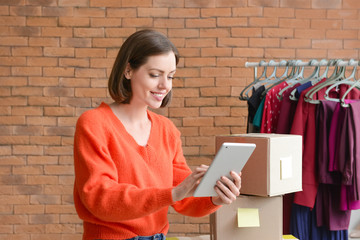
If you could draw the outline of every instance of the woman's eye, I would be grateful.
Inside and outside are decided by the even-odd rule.
[[[170,80],[173,80],[175,78],[172,76],[168,76],[169,81]]]
[[[154,77],[159,77],[159,75],[157,74],[150,74],[151,77],[156,78]]]

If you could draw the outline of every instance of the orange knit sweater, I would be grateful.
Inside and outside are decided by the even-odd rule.
[[[203,216],[213,212],[219,207],[213,205],[210,198],[187,198],[176,203],[172,199],[171,190],[191,173],[182,152],[180,133],[170,120],[148,110],[148,116],[152,123],[151,131],[147,146],[139,146],[112,111],[107,104],[103,103],[97,108],[83,113],[78,120],[74,141],[74,163],[75,169],[74,200],[77,213],[84,223],[84,230],[83,239],[125,239],[137,236],[147,236],[162,233],[166,234],[169,228],[167,217],[168,209],[170,205],[177,211],[187,216]]]

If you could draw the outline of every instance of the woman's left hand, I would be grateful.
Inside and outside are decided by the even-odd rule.
[[[215,205],[219,205],[230,204],[236,200],[237,196],[241,195],[240,194],[241,182],[241,173],[235,173],[234,171],[230,171],[230,176],[234,179],[232,180],[224,176],[220,177],[222,178],[216,182],[215,190],[218,195],[219,196],[213,197],[212,196],[212,201]]]

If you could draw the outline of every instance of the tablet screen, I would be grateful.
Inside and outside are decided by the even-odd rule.
[[[241,172],[246,163],[253,152],[256,146],[255,144],[251,143],[229,143],[225,142],[222,145],[216,155],[209,168],[201,180],[193,195],[195,197],[218,196],[214,189],[217,180],[219,180],[221,176],[226,176],[230,178],[230,171]]]

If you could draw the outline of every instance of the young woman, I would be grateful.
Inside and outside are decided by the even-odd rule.
[[[169,205],[178,212],[185,215],[197,217],[204,216],[217,210],[219,205],[232,203],[240,193],[241,179],[239,173],[230,173],[234,180],[223,177],[215,187],[218,197],[196,198],[191,195],[208,167],[204,165],[199,166],[192,173],[183,155],[180,133],[170,120],[149,110],[149,107],[154,109],[167,106],[171,98],[172,81],[179,58],[177,48],[162,34],[152,30],[142,30],[131,35],[123,44],[116,59],[109,79],[108,88],[114,102],[108,105],[103,103],[98,107],[82,114],[78,120],[74,141],[74,160],[75,172],[74,195],[75,206],[79,216],[83,221],[83,239],[164,239],[169,227],[167,216]]]

